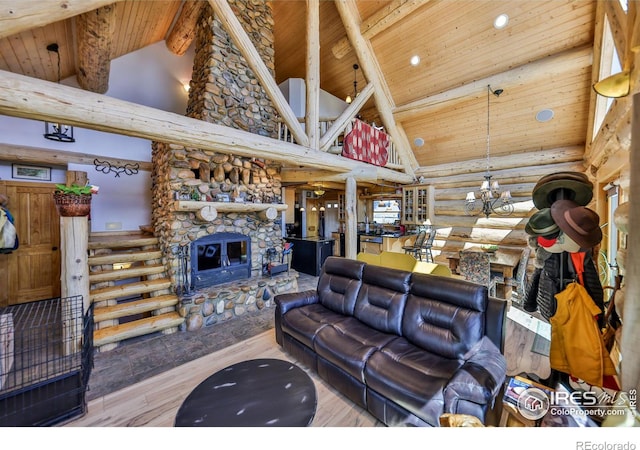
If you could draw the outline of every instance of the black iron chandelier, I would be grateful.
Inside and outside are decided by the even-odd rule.
[[[506,216],[511,215],[514,211],[514,206],[512,202],[512,198],[509,190],[501,191],[497,180],[492,181],[492,176],[490,172],[490,95],[493,94],[497,97],[504,92],[500,89],[492,90],[490,84],[487,87],[487,120],[486,151],[487,169],[484,177],[485,179],[481,184],[479,195],[481,204],[477,202],[476,194],[472,191],[467,193],[465,204],[465,210],[468,215],[484,214],[487,218],[493,213],[500,216]]]

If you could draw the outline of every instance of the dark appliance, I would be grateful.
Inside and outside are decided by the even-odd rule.
[[[314,276],[319,276],[324,262],[326,258],[333,255],[333,247],[335,239],[327,238],[287,238],[287,241],[294,243],[294,248],[292,254],[291,266],[294,270]]]

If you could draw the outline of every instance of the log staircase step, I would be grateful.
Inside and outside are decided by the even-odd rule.
[[[94,320],[96,323],[104,321],[117,319],[147,312],[176,305],[179,302],[178,297],[172,294],[168,294],[159,296],[129,301],[110,306],[94,308]]]
[[[145,294],[165,289],[169,289],[171,286],[171,280],[164,278],[163,279],[151,280],[137,282],[92,290],[90,292],[90,298],[92,303],[126,297]]]
[[[115,343],[131,338],[148,334],[179,326],[185,321],[177,312],[171,312],[151,317],[129,322],[123,324],[97,330],[94,333],[94,346],[98,347],[103,345]]]
[[[141,277],[151,275],[163,273],[165,271],[165,267],[161,264],[150,264],[152,265],[137,266],[133,266],[127,269],[104,270],[90,273],[89,278],[91,284],[108,281],[122,280],[125,279]]]
[[[158,238],[147,235],[134,234],[132,235],[109,236],[100,238],[91,237],[88,244],[88,250],[103,249],[128,248],[158,245]]]
[[[107,264],[121,263],[152,260],[161,259],[163,253],[159,250],[153,250],[149,251],[141,251],[119,252],[115,252],[111,254],[94,256],[90,256],[87,263],[91,266]]]

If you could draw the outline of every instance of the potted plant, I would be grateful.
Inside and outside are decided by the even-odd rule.
[[[64,217],[87,216],[90,212],[92,194],[97,193],[97,187],[90,185],[81,186],[74,184],[68,186],[61,184],[56,184],[56,189],[53,194],[56,207],[60,215]]]

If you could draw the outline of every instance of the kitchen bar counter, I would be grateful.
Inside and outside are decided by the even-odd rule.
[[[404,253],[403,246],[408,246],[413,244],[417,235],[415,234],[409,234],[401,236],[391,235],[387,235],[359,234],[360,250],[365,253],[379,254],[383,251],[400,253]]]

